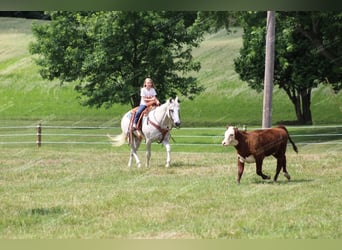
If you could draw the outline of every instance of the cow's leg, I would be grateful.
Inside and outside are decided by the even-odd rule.
[[[240,161],[239,157],[238,159],[238,170],[237,183],[240,184],[241,177],[243,173],[244,169],[244,163]]]
[[[270,176],[264,175],[262,172],[262,168],[263,158],[257,158],[256,161],[256,171],[257,175],[261,176],[264,179],[270,179]]]
[[[283,169],[283,173],[285,177],[289,180],[291,179],[291,176],[288,174],[286,166],[286,157],[284,154]]]
[[[284,157],[278,157],[277,160],[277,164],[276,173],[274,177],[274,181],[276,182],[281,169],[282,169],[284,162]]]

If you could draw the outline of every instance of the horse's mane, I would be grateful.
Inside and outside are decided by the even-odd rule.
[[[171,105],[170,99],[168,100],[164,103],[159,106],[156,107],[156,109],[162,109],[166,108],[170,103]]]

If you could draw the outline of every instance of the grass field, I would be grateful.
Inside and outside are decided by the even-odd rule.
[[[202,69],[198,76],[201,83],[207,87],[206,91],[193,101],[185,100],[181,103],[183,128],[173,131],[172,156],[172,167],[165,169],[165,149],[156,143],[152,147],[151,168],[127,168],[128,154],[128,145],[117,148],[111,147],[105,134],[119,134],[118,126],[121,116],[129,107],[117,105],[109,109],[92,109],[79,106],[72,82],[61,87],[57,81],[49,82],[41,79],[27,49],[28,44],[32,37],[30,30],[31,21],[20,19],[0,18],[0,123],[0,239],[146,239],[341,239],[342,233],[341,225],[342,197],[341,185],[342,137],[341,92],[335,95],[325,86],[314,90],[312,104],[315,125],[326,124],[331,126],[289,127],[290,133],[299,148],[299,154],[295,154],[289,146],[287,156],[288,170],[293,180],[289,182],[279,175],[279,182],[265,181],[256,175],[254,165],[247,165],[240,185],[236,184],[236,154],[233,148],[220,146],[226,123],[247,124],[249,130],[260,127],[261,119],[262,94],[250,90],[232,71],[232,59],[236,56],[241,45],[241,29],[228,37],[222,32],[207,37],[202,46],[194,51],[194,56],[202,62]],[[282,91],[275,89],[273,121],[294,119],[293,108]],[[276,160],[269,158],[264,161],[264,173],[274,176]],[[43,125],[43,143],[41,148],[36,148],[36,126],[40,121]],[[99,129],[48,128],[46,126],[86,126],[107,127]],[[138,154],[144,161],[144,145]],[[13,126],[29,126],[25,128],[13,128]],[[61,137],[61,133],[74,135]]]
[[[282,239],[338,239],[342,237],[341,218],[341,146],[300,146],[300,155],[288,151],[288,169],[293,179],[288,183],[282,175],[277,183],[261,180],[255,173],[255,168],[252,164],[246,168],[241,185],[236,185],[236,156],[230,149],[223,153],[178,152],[173,154],[173,167],[168,169],[164,168],[165,154],[154,150],[150,169],[130,169],[126,166],[128,152],[117,152],[110,148],[64,146],[59,148],[47,146],[38,150],[32,147],[24,147],[2,148],[0,187],[1,198],[0,231],[1,238],[13,239],[24,238],[90,238],[94,239],[113,238],[183,238]],[[275,170],[275,160],[269,159],[264,162],[264,172],[273,175]]]

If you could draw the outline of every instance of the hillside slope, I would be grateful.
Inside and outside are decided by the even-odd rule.
[[[38,69],[28,51],[28,47],[33,38],[31,31],[32,20],[9,18],[0,18],[0,96],[0,120],[2,125],[11,124],[35,124],[39,121],[49,124],[59,123],[63,124],[104,125],[118,126],[122,114],[131,107],[122,105],[116,105],[109,109],[93,109],[81,106],[78,101],[77,94],[73,89],[72,83],[61,86],[59,82],[43,80],[38,73]],[[193,56],[202,63],[202,70],[195,75],[206,90],[192,101],[182,98],[182,118],[183,126],[223,126],[227,123],[255,125],[261,125],[262,109],[262,94],[250,89],[246,83],[241,81],[233,68],[233,60],[237,57],[242,43],[240,28],[235,34],[227,35],[225,31],[221,31],[213,35],[208,35],[199,48],[194,49]],[[342,93],[335,95],[327,87],[321,87],[313,91],[312,104],[313,117],[315,124],[342,124]],[[275,87],[273,101],[273,123],[283,120],[294,120],[295,116],[292,105],[284,92]]]
[[[200,47],[194,50],[194,56],[201,62],[202,68],[198,75],[199,81],[206,87],[206,91],[199,96],[192,102],[186,102],[187,105],[192,106],[187,116],[192,118],[191,123],[194,125],[199,124],[204,125],[225,125],[226,123],[255,125],[260,126],[262,122],[263,93],[258,93],[250,88],[247,83],[240,80],[234,69],[233,62],[234,58],[238,57],[240,47],[242,46],[242,30],[237,28],[235,33],[228,35],[224,30],[207,37],[203,42]],[[321,124],[334,123],[341,124],[342,120],[342,91],[337,95],[332,92],[328,87],[321,86],[312,92],[312,106],[313,119],[315,124]],[[273,107],[272,120],[274,124],[283,121],[292,121],[296,119],[293,105],[290,101],[286,93],[275,86],[273,93]]]

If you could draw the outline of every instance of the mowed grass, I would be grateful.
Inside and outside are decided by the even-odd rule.
[[[45,146],[39,149],[32,147],[1,147],[0,175],[0,234],[2,239],[48,239],[89,238],[93,239],[138,238],[215,239],[219,238],[232,239],[338,239],[342,237],[341,218],[341,145],[301,145],[297,156],[289,146],[288,153],[288,170],[292,177],[292,181],[288,181],[281,175],[278,182],[265,181],[255,174],[255,165],[247,165],[240,185],[236,185],[236,155],[232,148],[225,148],[225,152],[215,153],[193,152],[173,152],[173,167],[164,168],[165,154],[162,150],[153,150],[150,169],[127,168],[128,151],[118,151],[109,147],[80,147],[72,146]],[[275,160],[269,157],[264,163],[264,172],[273,176],[275,171]],[[144,152],[139,150],[139,155],[143,160]]]

